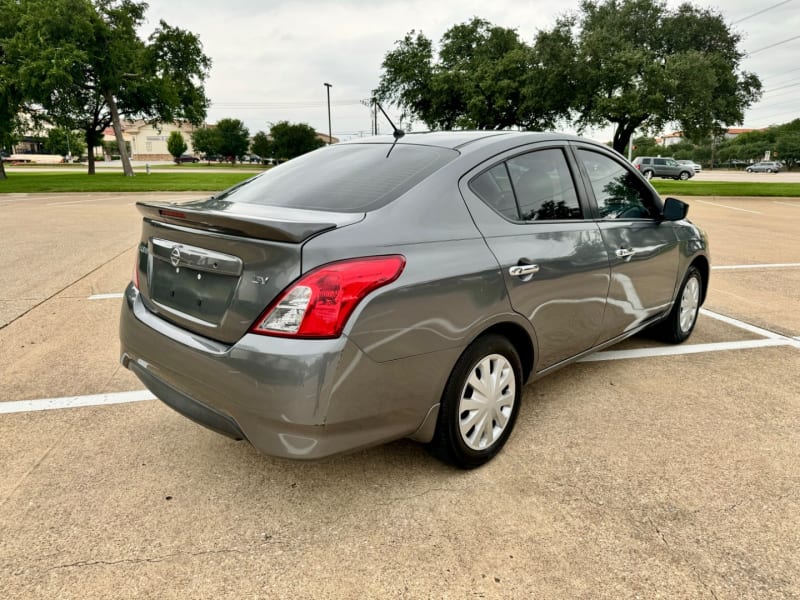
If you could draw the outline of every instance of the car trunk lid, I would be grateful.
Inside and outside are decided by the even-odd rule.
[[[147,307],[161,317],[198,334],[226,343],[232,343],[240,339],[255,320],[279,293],[302,273],[302,243],[316,235],[363,220],[365,213],[338,213],[219,201],[212,199],[184,204],[140,202],[137,207],[144,217],[142,236],[138,251],[137,270],[140,292]]]

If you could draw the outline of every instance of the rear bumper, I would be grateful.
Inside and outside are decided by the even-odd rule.
[[[123,303],[120,325],[121,360],[155,396],[183,415],[211,429],[234,438],[245,438],[264,454],[295,459],[316,459],[362,448],[416,434],[442,394],[429,382],[441,379],[455,361],[449,352],[429,354],[376,364],[345,336],[331,340],[296,340],[248,334],[231,346],[197,336],[164,320],[147,310],[134,287],[128,286]],[[430,422],[418,439],[426,441]]]

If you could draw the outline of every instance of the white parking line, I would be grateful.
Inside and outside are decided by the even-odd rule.
[[[790,203],[777,201],[773,201],[773,203],[785,206],[790,206],[796,208],[800,208],[800,203]]]
[[[105,294],[98,294],[92,295],[87,298],[89,300],[118,299],[123,298],[124,294],[122,293],[107,293]]]
[[[699,344],[685,344],[677,346],[660,346],[627,350],[614,350],[598,352],[583,358],[579,362],[593,362],[704,353],[733,350],[750,349],[769,347],[790,346],[800,349],[800,336],[795,338],[782,335],[706,309],[701,309],[699,313],[761,336],[765,339]],[[147,390],[136,391],[20,401],[0,402],[0,414],[7,414],[126,403],[154,400],[155,396]],[[109,297],[122,295],[106,294],[97,296]]]
[[[729,209],[744,212],[755,214],[764,214],[764,213],[757,211],[735,207],[707,201],[699,200],[695,200],[696,202]]]
[[[770,339],[784,341],[788,345],[800,348],[800,343],[793,338],[741,321],[737,319],[708,310],[709,309],[700,309],[700,314],[707,316],[728,324],[761,336]]]
[[[782,268],[791,268],[800,267],[800,263],[775,263],[771,264],[759,264],[737,265],[711,266],[712,270],[726,270],[749,269],[759,269]]]
[[[668,356],[714,352],[721,351],[792,345],[790,341],[778,339],[760,339],[752,340],[673,346],[663,346],[637,349],[599,352],[585,357],[577,362],[590,362]]]
[[[116,199],[116,197],[109,197],[105,198],[91,198],[72,201],[59,202],[55,202],[47,203],[46,206],[62,206],[78,204],[95,202],[102,201],[107,201]]]
[[[147,389],[138,391],[67,397],[7,402],[0,402],[0,414],[7,414],[48,410],[127,403],[153,400],[156,398]]]

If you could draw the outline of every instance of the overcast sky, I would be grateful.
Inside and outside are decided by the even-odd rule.
[[[150,0],[147,25],[151,31],[160,19],[198,34],[213,64],[206,88],[212,103],[208,118],[211,123],[226,117],[241,118],[252,132],[269,129],[269,123],[283,120],[308,123],[318,131],[327,132],[327,109],[324,82],[331,83],[332,135],[344,139],[370,134],[370,109],[359,104],[378,83],[382,58],[406,32],[416,28],[435,41],[451,26],[477,16],[501,26],[515,28],[523,39],[530,43],[538,30],[551,27],[559,14],[577,9],[578,0],[401,0],[281,0]],[[759,127],[800,118],[800,38],[780,44],[800,34],[800,0],[696,0],[693,4],[717,8],[734,28],[744,35],[743,49],[754,54],[745,59],[742,67],[759,75],[766,91],[761,101],[746,113],[744,127]],[[602,130],[586,133],[600,141],[608,141],[611,133]],[[389,132],[389,125],[379,119],[380,131]],[[680,3],[669,0],[670,7]]]

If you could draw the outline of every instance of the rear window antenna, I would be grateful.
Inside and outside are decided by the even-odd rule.
[[[393,135],[396,140],[404,136],[405,132],[397,127],[392,121],[381,105],[376,98],[371,99],[375,105],[379,108],[381,112],[392,127],[393,129]]]

